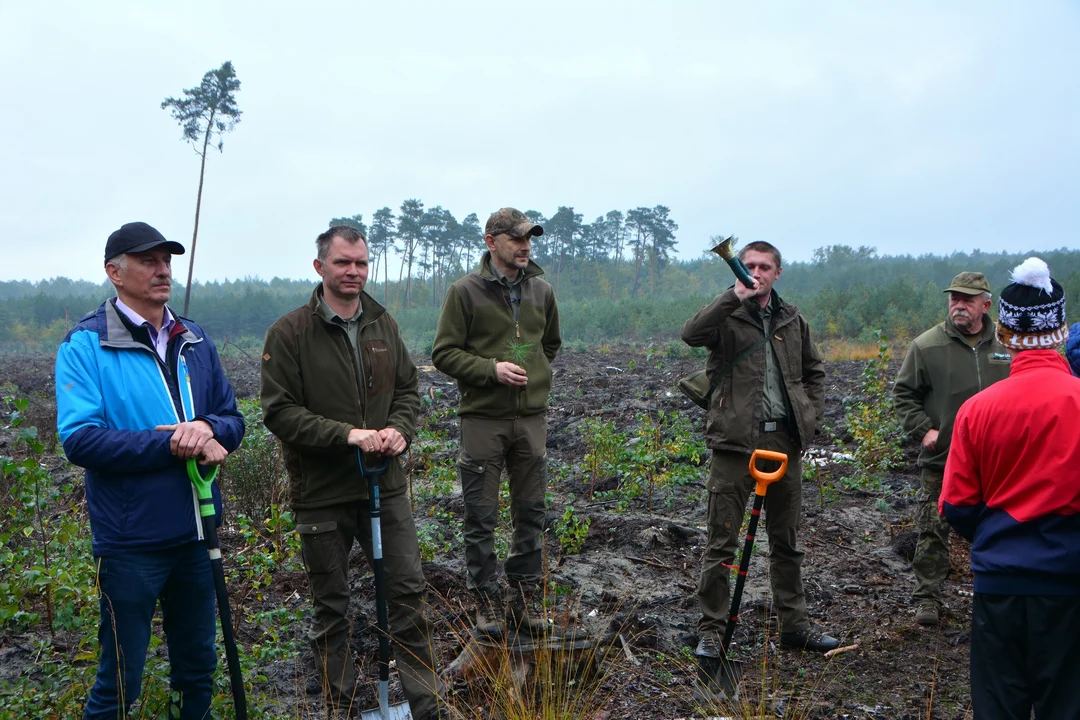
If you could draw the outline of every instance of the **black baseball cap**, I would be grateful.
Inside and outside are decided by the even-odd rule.
[[[185,247],[177,242],[168,240],[155,228],[144,222],[132,222],[124,225],[110,235],[107,241],[104,260],[106,264],[112,258],[121,254],[142,252],[164,245],[166,250],[174,255],[181,255],[185,253]]]

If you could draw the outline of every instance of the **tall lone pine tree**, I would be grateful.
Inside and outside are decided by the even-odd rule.
[[[201,164],[193,236],[191,244],[188,275],[184,301],[183,314],[188,314],[201,203],[205,172],[206,154],[212,138],[216,136],[219,153],[223,151],[222,135],[233,129],[240,120],[241,111],[236,106],[235,93],[241,88],[231,62],[226,61],[220,68],[207,72],[198,87],[183,90],[183,98],[167,98],[161,104],[161,109],[171,109],[172,117],[183,127],[183,139],[191,144],[201,159]]]

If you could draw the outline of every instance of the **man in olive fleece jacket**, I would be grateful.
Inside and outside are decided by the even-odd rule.
[[[916,603],[916,620],[920,625],[933,626],[939,625],[943,599],[942,586],[949,569],[949,523],[938,513],[938,504],[955,416],[963,403],[978,392],[1009,376],[1010,356],[995,338],[995,325],[987,313],[991,303],[990,287],[982,272],[960,272],[944,292],[949,294],[947,319],[920,335],[911,343],[894,385],[894,404],[904,431],[922,445],[917,463],[920,471],[917,518],[919,537],[911,565],[917,581],[912,600]]]
[[[363,290],[369,272],[366,239],[352,227],[335,226],[318,236],[315,268],[322,278],[309,303],[281,317],[267,332],[262,363],[261,398],[265,426],[281,440],[290,483],[290,500],[300,535],[315,611],[311,640],[318,674],[328,706],[334,713],[355,711],[356,672],[350,654],[348,557],[356,539],[371,564],[372,544],[367,485],[358,468],[357,451],[363,452],[367,463],[380,456],[391,459],[380,485],[382,532],[390,629],[403,689],[415,718],[438,718],[437,695],[439,691],[423,597],[426,585],[400,456],[414,436],[416,416],[420,408],[417,372],[391,315]]]
[[[484,237],[489,250],[482,256],[480,268],[455,282],[449,289],[441,312],[432,352],[433,365],[459,382],[462,450],[458,462],[465,505],[464,535],[469,588],[473,591],[478,607],[477,626],[500,622],[503,616],[512,627],[536,634],[543,632],[546,624],[531,619],[527,610],[542,578],[542,539],[547,479],[546,412],[552,374],[550,366],[561,344],[557,308],[552,287],[540,277],[544,271],[529,259],[532,237],[541,235],[544,229],[513,208],[503,208],[488,218]],[[498,518],[498,496],[503,466],[508,471],[513,532],[512,546],[504,567],[511,591],[504,610],[504,591],[497,574],[493,535]]]

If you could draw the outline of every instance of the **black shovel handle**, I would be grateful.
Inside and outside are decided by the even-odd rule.
[[[755,450],[751,457],[749,467],[751,476],[756,482],[755,494],[734,590],[731,598],[729,616],[721,646],[722,652],[725,656],[737,623],[741,600],[755,539],[760,516],[768,486],[782,477],[786,471],[788,459],[787,454],[771,451]],[[774,461],[781,463],[780,468],[772,472],[763,472],[756,467],[758,459]]]
[[[211,562],[223,639],[225,647],[236,720],[247,720],[244,683],[232,624],[230,607],[214,518],[203,517],[204,534],[211,557]]]
[[[377,623],[379,631],[379,674],[381,684],[389,681],[389,667],[390,651],[388,617],[381,531],[381,505],[379,480],[389,468],[390,458],[386,457],[370,465],[365,462],[364,454],[358,448],[357,453],[358,464],[362,477],[367,481],[372,535],[372,566],[375,584]]]
[[[761,510],[763,505],[764,496],[755,494],[753,506],[751,513],[735,586],[730,603],[729,617],[722,642],[722,651],[725,655],[733,635],[737,623],[741,600],[754,543]]]
[[[191,458],[188,462],[188,474],[199,495],[200,511],[204,537],[209,554],[229,673],[235,713],[237,720],[247,720],[245,688],[231,618],[231,610],[226,586],[219,541],[216,530],[216,522],[211,491],[211,485],[217,474],[216,465],[208,477],[203,478],[195,460]]]

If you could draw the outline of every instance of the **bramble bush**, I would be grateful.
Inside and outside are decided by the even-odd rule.
[[[238,401],[238,407],[245,419],[245,434],[241,446],[231,453],[219,476],[219,483],[225,502],[226,512],[246,516],[249,520],[258,521],[276,516],[285,502],[287,483],[284,472],[280,443],[266,428],[262,421],[262,411],[258,398],[246,398]]]
[[[886,474],[900,467],[904,458],[901,445],[902,429],[897,418],[889,385],[888,363],[889,359],[888,339],[879,328],[872,333],[878,345],[878,356],[866,362],[862,375],[860,399],[846,403],[845,424],[855,443],[852,449],[853,460],[849,463],[853,473],[845,479],[845,484],[855,489],[886,493],[890,489],[885,480]]]
[[[646,507],[651,513],[654,494],[676,485],[684,485],[700,480],[700,466],[707,453],[702,435],[694,430],[684,414],[660,410],[653,413],[643,413],[636,416],[638,426],[632,437],[616,430],[613,421],[586,420],[584,436],[586,447],[583,470],[589,480],[590,497],[616,500],[616,510],[623,510],[629,502],[646,495]],[[618,486],[613,490],[594,492],[596,479],[610,477],[618,477]]]
[[[410,489],[414,504],[417,500],[425,502],[452,495],[457,477],[457,468],[454,460],[455,444],[450,441],[447,429],[449,419],[454,412],[451,408],[428,409],[417,428],[417,435],[411,446],[405,466],[410,478]]]
[[[591,521],[589,517],[583,517],[576,515],[573,506],[568,503],[561,517],[557,519],[554,525],[554,532],[564,555],[572,555],[580,553],[586,543]],[[573,496],[570,496],[569,502],[573,502]]]

